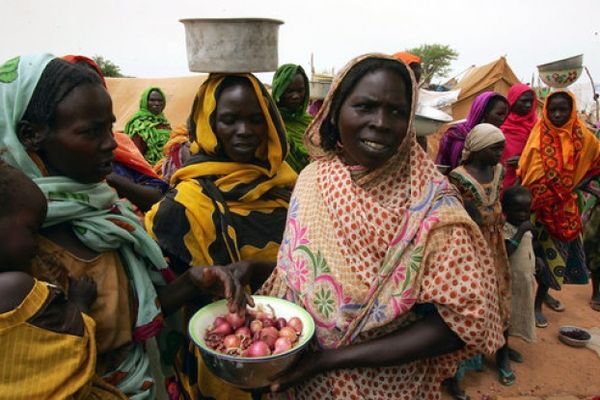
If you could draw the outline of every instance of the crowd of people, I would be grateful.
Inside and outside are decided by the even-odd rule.
[[[552,92],[539,112],[535,92],[525,84],[514,85],[506,95],[487,91],[476,97],[466,121],[453,124],[443,133],[435,163],[414,131],[421,60],[407,53],[362,55],[350,61],[335,77],[328,93],[309,114],[309,79],[300,65],[284,64],[275,73],[270,91],[252,74],[211,73],[197,91],[186,125],[173,128],[163,112],[167,99],[160,87],[149,87],[141,94],[140,107],[121,132],[113,132],[112,102],[99,67],[88,57],[43,54],[15,57],[0,67],[0,265],[0,349],[0,399],[259,399],[440,399],[444,386],[455,399],[467,399],[459,383],[466,370],[481,368],[483,356],[495,357],[500,384],[512,385],[517,379],[510,362],[523,362],[524,357],[508,345],[511,335],[534,343],[537,328],[549,326],[541,306],[560,311],[566,307],[548,293],[564,284],[594,284],[590,306],[600,312],[600,254],[597,231],[600,221],[600,142],[578,117],[574,95],[566,91]],[[254,293],[282,298],[304,307],[317,323],[314,340],[293,368],[273,378],[270,388],[246,392],[222,382],[207,369],[196,346],[187,335],[187,322],[198,309],[220,298],[227,298],[230,312],[244,313]]]

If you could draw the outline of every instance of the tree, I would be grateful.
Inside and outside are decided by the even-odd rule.
[[[450,65],[453,60],[456,60],[459,54],[448,45],[434,44],[426,44],[406,51],[420,57],[422,61],[421,67],[422,69],[422,78],[423,84],[426,88],[430,83],[434,76],[441,77],[447,77],[450,71]]]
[[[99,67],[105,77],[124,77],[120,70],[120,67],[111,61],[101,56],[95,55],[93,59]]]

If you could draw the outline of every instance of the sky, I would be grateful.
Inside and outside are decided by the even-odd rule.
[[[309,70],[312,52],[317,71],[339,69],[354,56],[369,52],[391,53],[425,44],[437,43],[450,45],[460,56],[452,65],[452,75],[458,74],[472,65],[483,65],[505,55],[518,78],[529,83],[537,65],[583,53],[585,63],[596,80],[600,81],[600,0],[518,0],[488,1],[464,0],[306,0],[302,1],[270,0],[102,0],[0,0],[2,11],[0,18],[0,37],[4,38],[0,47],[0,61],[5,60],[19,54],[44,51],[58,55],[71,54],[100,55],[116,63],[126,75],[140,77],[165,77],[190,75],[187,65],[184,27],[178,20],[183,18],[236,17],[262,17],[284,20],[279,31],[279,63],[297,63]],[[264,81],[270,80],[270,74],[259,74]],[[589,80],[583,75],[578,84]]]

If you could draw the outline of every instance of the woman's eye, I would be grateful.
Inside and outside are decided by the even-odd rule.
[[[250,120],[252,124],[262,124],[264,121],[264,117],[261,115],[256,115],[250,118],[252,119]]]
[[[220,117],[220,122],[223,123],[227,125],[231,125],[235,122],[235,118],[231,116],[225,116],[221,118]]]

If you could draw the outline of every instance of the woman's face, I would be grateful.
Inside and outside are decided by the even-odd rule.
[[[494,102],[484,116],[481,122],[484,123],[489,123],[499,128],[504,122],[508,114],[509,109],[507,104],[503,101],[494,101]]]
[[[289,110],[296,110],[302,106],[303,106],[306,94],[305,83],[303,74],[297,73],[282,95],[279,102],[279,105]]]
[[[343,102],[340,109],[337,124],[343,148],[343,155],[347,163],[351,165],[359,164],[369,169],[373,169],[379,167],[395,154],[407,133],[411,109],[410,99],[406,95],[406,84],[404,80],[398,73],[385,69],[380,69],[368,73],[360,79],[353,90]]]
[[[164,109],[165,105],[165,102],[163,96],[158,91],[154,90],[155,91],[151,91],[148,97],[148,108],[152,114],[157,115],[161,113]]]
[[[258,149],[266,142],[268,135],[268,126],[255,94],[249,84],[237,84],[223,90],[217,102],[215,126],[215,133],[227,156],[235,162],[246,163],[253,160]]]
[[[81,183],[96,183],[101,181],[112,171],[113,151],[117,146],[112,133],[112,125],[115,120],[112,110],[112,101],[104,86],[87,84],[75,88],[59,103],[56,109],[55,123],[53,128],[47,128],[45,136],[42,140],[38,151],[46,163],[46,167],[51,175],[63,175]]]
[[[563,95],[555,95],[550,97],[549,102],[547,107],[547,111],[548,117],[554,126],[558,127],[562,127],[568,121],[570,116],[572,112],[572,104],[569,98]]]
[[[531,110],[533,106],[533,102],[534,98],[533,92],[527,91],[521,95],[513,105],[512,111],[518,115],[523,116],[527,115]]]
[[[501,159],[505,146],[505,142],[499,142],[501,143],[496,143],[485,148],[477,152],[474,152],[470,159],[477,157],[481,160],[487,165],[493,166],[499,163]]]

